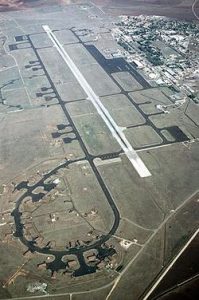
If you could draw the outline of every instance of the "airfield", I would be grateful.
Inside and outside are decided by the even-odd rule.
[[[199,201],[198,185],[199,167],[199,130],[198,105],[189,99],[180,107],[173,109],[173,95],[178,93],[170,87],[153,85],[135,67],[123,58],[106,57],[106,52],[113,53],[120,47],[112,37],[111,30],[117,18],[109,16],[92,4],[58,5],[35,8],[30,10],[0,13],[1,32],[0,81],[0,244],[0,299],[52,299],[135,300],[142,299],[154,281],[184,245],[198,227]],[[166,114],[156,108],[159,104],[171,107],[170,113]],[[30,289],[34,284],[41,286],[42,282],[46,284],[46,289]]]

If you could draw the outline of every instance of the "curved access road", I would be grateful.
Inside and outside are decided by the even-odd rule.
[[[192,5],[192,11],[196,19],[199,20],[199,16],[196,11],[196,6],[199,2],[199,0],[194,0],[193,4]]]

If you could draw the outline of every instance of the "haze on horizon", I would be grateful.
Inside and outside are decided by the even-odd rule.
[[[157,15],[180,19],[192,20],[197,19],[193,12],[193,4],[197,16],[199,13],[199,1],[195,0],[94,0],[90,1],[97,6],[105,12],[114,15],[142,15],[140,14],[149,15]],[[80,3],[83,1],[77,0],[15,0],[0,0],[0,11],[5,11],[25,9],[33,7],[46,6],[57,4],[66,5],[76,3]]]

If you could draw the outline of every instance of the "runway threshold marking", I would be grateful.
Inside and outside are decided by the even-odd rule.
[[[67,65],[70,69],[77,80],[87,95],[89,99],[95,107],[98,113],[101,117],[109,129],[113,136],[121,147],[129,160],[136,170],[140,177],[147,177],[152,175],[146,166],[129,142],[121,129],[115,122],[111,116],[108,111],[101,102],[99,97],[95,93],[92,88],[86,80],[83,75],[60,43],[48,25],[42,25],[44,30],[53,43],[55,47]]]

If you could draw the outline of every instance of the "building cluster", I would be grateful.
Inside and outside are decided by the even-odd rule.
[[[199,25],[192,22],[185,22],[173,20],[163,17],[153,17],[144,16],[132,17],[122,16],[119,21],[113,29],[112,33],[118,44],[124,48],[127,61],[143,71],[140,71],[152,81],[159,85],[170,85],[174,87],[184,95],[186,95],[193,99],[197,103],[199,103],[199,61],[198,57],[199,51]]]

